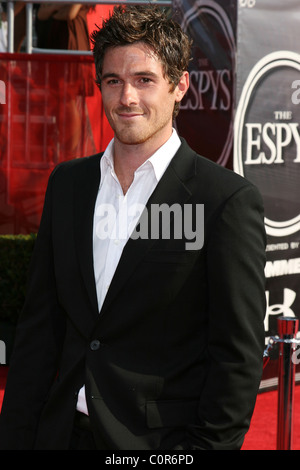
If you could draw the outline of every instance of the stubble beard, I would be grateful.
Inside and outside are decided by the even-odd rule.
[[[170,122],[170,117],[165,116],[161,119],[154,125],[150,123],[144,125],[140,128],[129,124],[119,128],[116,125],[114,130],[115,136],[122,144],[131,145],[138,145],[143,144],[152,140],[162,131],[167,127]]]

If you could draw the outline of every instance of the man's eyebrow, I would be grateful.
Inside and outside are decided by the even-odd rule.
[[[157,77],[157,74],[153,72],[149,71],[139,71],[135,73],[132,75],[137,76],[142,76],[153,77],[153,78]]]
[[[111,72],[109,72],[101,76],[101,80],[108,78],[119,78],[118,74]]]
[[[133,76],[139,76],[156,78],[158,76],[156,73],[149,71],[138,71],[134,73],[133,72]],[[120,78],[120,75],[116,73],[112,72],[108,72],[104,74],[103,74],[101,78],[101,80],[103,80],[109,78]]]

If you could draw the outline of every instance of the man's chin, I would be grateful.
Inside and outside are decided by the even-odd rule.
[[[143,136],[135,133],[115,133],[115,136],[122,144],[127,145],[138,145],[143,143],[148,139]]]

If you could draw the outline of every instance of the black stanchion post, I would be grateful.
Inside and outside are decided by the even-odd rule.
[[[293,317],[280,317],[277,322],[279,339],[279,372],[278,395],[277,437],[277,450],[292,450],[293,420],[293,406],[295,382],[295,365],[292,360],[295,345],[294,341],[298,328],[299,320]]]

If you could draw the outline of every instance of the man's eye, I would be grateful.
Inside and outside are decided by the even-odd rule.
[[[152,80],[150,78],[146,77],[142,77],[141,80],[142,83],[150,83]]]
[[[110,85],[114,85],[119,83],[119,80],[117,79],[111,79],[107,81],[107,84]]]

